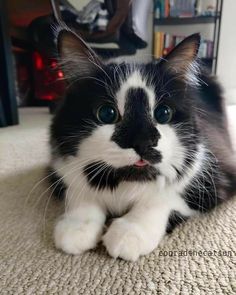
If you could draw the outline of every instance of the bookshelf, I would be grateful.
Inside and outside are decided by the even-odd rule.
[[[194,13],[180,17],[175,15],[171,16],[170,9],[168,6],[168,11],[166,5],[171,2],[173,5],[176,1],[177,5],[179,0],[154,0],[154,11],[155,9],[155,2],[163,3],[163,9],[162,13],[165,15],[160,15],[158,19],[155,16],[155,10],[154,13],[154,19],[153,24],[154,32],[153,51],[153,55],[157,58],[164,56],[176,45],[185,37],[190,34],[198,32],[202,33],[209,24],[211,27],[211,36],[202,42],[199,53],[199,57],[204,65],[213,73],[216,73],[218,54],[219,41],[221,20],[221,16],[223,4],[223,0],[215,0],[215,5],[214,10],[211,10],[211,13],[207,15],[201,14],[196,13],[196,3],[202,1],[207,1],[205,0],[201,0],[195,1],[194,9]],[[182,34],[173,34],[173,31],[176,28],[181,28]],[[170,30],[172,34],[168,33],[168,28],[172,28]],[[168,42],[170,42],[172,46],[168,46]],[[194,0],[189,0],[189,2],[194,2]],[[196,26],[199,30],[195,31]],[[185,34],[185,27],[187,32]],[[201,26],[201,30],[199,29]]]

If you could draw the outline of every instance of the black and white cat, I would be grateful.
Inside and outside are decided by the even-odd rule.
[[[65,193],[65,213],[56,224],[54,235],[56,247],[68,253],[78,254],[95,247],[101,239],[111,256],[133,261],[155,249],[165,233],[173,225],[175,220],[181,220],[200,212],[206,212],[231,196],[235,191],[236,179],[235,164],[227,127],[221,88],[215,80],[202,72],[197,63],[197,54],[201,37],[196,33],[185,39],[164,59],[147,64],[103,63],[89,47],[73,32],[62,30],[58,36],[58,46],[65,74],[69,81],[66,97],[54,118],[51,127],[51,138],[52,158],[51,162],[52,178],[55,191]],[[104,233],[105,223],[108,216],[115,218]]]

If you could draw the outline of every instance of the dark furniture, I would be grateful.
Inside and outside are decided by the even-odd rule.
[[[16,86],[15,88],[16,74],[13,55],[13,51],[31,52],[31,44],[28,39],[27,30],[28,25],[32,22],[32,20],[40,16],[52,13],[52,8],[49,0],[36,0],[32,1],[26,0],[1,0],[0,3],[0,73],[0,127],[4,127],[18,124],[19,120],[18,115],[18,110],[16,98]]]
[[[5,1],[0,1],[0,66],[0,81],[1,79],[0,88],[0,127],[4,127],[6,126],[18,124],[18,115],[16,98],[15,87],[15,77],[13,64],[12,49],[9,31],[9,25],[6,12],[6,5]]]

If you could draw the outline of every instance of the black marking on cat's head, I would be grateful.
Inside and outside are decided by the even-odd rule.
[[[143,88],[131,88],[126,92],[126,97],[125,110],[123,115],[123,119],[116,125],[114,135],[113,133],[112,139],[122,148],[133,148],[140,156],[142,158],[151,162],[152,163],[156,163],[161,160],[161,156],[159,152],[152,148],[157,146],[158,140],[160,138],[160,134],[156,128],[154,124],[154,120],[150,113],[150,108],[147,94]]]

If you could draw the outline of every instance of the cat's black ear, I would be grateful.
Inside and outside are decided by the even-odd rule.
[[[176,73],[184,76],[194,74],[198,69],[198,68],[196,60],[200,44],[201,39],[200,34],[196,33],[186,38],[173,49],[165,58],[163,62],[165,66],[165,70],[166,69],[174,73]]]
[[[87,45],[83,39],[73,32],[68,30],[61,30],[58,34],[57,41],[60,63],[63,71],[64,71],[66,78],[71,79],[69,78],[84,77],[89,76],[95,71],[101,68],[102,62],[93,50]]]

